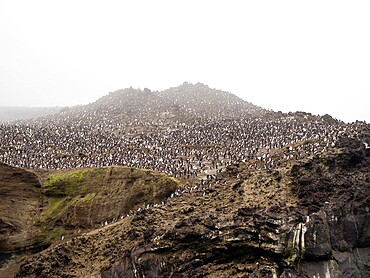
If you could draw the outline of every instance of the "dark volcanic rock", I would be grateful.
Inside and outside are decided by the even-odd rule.
[[[291,172],[294,182],[292,188],[300,199],[300,204],[308,210],[313,212],[308,216],[308,220],[305,226],[305,243],[304,254],[298,268],[302,274],[311,277],[317,273],[323,277],[330,274],[330,277],[370,277],[370,269],[367,264],[369,257],[360,254],[369,254],[370,226],[370,194],[369,179],[370,161],[366,155],[364,146],[360,141],[349,138],[341,138],[338,142],[334,153],[330,153],[301,164],[294,165]]]

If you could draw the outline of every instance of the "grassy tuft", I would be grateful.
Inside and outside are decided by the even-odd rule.
[[[307,140],[299,142],[298,142],[292,146],[295,148],[302,146],[304,146],[314,142],[316,140],[314,139],[307,139]]]

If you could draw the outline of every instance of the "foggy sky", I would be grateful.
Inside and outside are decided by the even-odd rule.
[[[26,1],[0,0],[0,106],[70,106],[90,103],[112,91],[128,87],[160,90],[179,85],[186,81],[194,83],[201,82],[215,88],[231,92],[244,99],[262,107],[279,111],[304,111],[322,115],[326,113],[345,121],[365,120],[370,123],[370,1],[275,1],[173,1]]]

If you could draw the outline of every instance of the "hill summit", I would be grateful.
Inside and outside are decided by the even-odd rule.
[[[121,122],[143,121],[158,121],[178,119],[201,118],[205,119],[216,118],[241,118],[255,116],[259,116],[267,112],[264,109],[245,101],[231,93],[211,88],[205,84],[199,83],[194,84],[185,82],[182,85],[162,91],[151,91],[149,88],[141,89],[128,88],[111,92],[92,103],[87,105],[69,109],[65,109],[62,114],[69,116],[73,115],[80,120],[83,118],[93,118],[104,115],[111,120],[117,120]]]
[[[185,82],[178,87],[174,87],[158,93],[158,95],[170,100],[181,107],[186,110],[187,113],[202,117],[215,117],[230,118],[243,117],[249,115],[258,115],[266,110],[245,101],[231,93],[220,90],[213,89],[206,85],[201,83],[192,84],[192,83]]]
[[[119,113],[130,114],[134,114],[141,117],[152,116],[177,115],[189,115],[204,118],[214,117],[229,118],[243,117],[249,115],[258,115],[266,111],[265,110],[241,99],[233,94],[225,91],[210,88],[209,86],[199,82],[194,84],[185,81],[182,85],[162,91],[157,91],[153,92],[149,89],[145,88],[144,90],[129,88],[113,92],[108,95],[101,98],[91,105],[93,107],[107,108],[115,114]]]

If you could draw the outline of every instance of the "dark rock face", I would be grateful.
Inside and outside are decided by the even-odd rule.
[[[148,248],[140,247],[125,253],[124,258],[107,270],[101,272],[102,277],[201,277],[212,275],[215,265],[224,267],[225,273],[229,271],[227,264],[244,265],[250,268],[236,268],[234,274],[238,277],[244,273],[249,273],[249,277],[313,277],[318,274],[322,277],[348,277],[349,273],[355,277],[369,277],[370,273],[369,262],[370,246],[358,242],[370,240],[364,223],[370,220],[369,214],[365,215],[352,214],[344,216],[330,216],[324,211],[310,215],[303,223],[299,218],[285,218],[277,219],[274,215],[255,216],[255,226],[249,228],[241,226],[233,229],[230,226],[223,236],[219,235],[220,229],[216,229],[218,235],[201,224],[201,219],[194,225],[194,219],[188,219],[187,224],[179,223],[181,227],[176,228],[163,237],[171,242],[171,248],[167,247]],[[344,234],[350,233],[354,229],[358,230],[346,239],[342,239]],[[242,220],[249,224],[254,221],[247,216]]]
[[[329,209],[326,211],[321,211],[312,215],[309,222],[306,224],[305,241],[305,252],[303,258],[304,259],[298,266],[301,273],[310,276],[314,275],[318,272],[323,277],[329,273],[331,277],[348,277],[349,270],[355,277],[368,277],[370,274],[370,268],[368,267],[369,255],[364,256],[361,254],[369,254],[370,246],[368,243],[370,236],[368,229],[370,217],[369,213],[360,213],[353,211],[349,211],[344,214],[335,214]]]
[[[87,277],[283,277],[370,277],[370,204],[369,199],[370,161],[365,152],[365,146],[350,139],[339,142],[338,147],[320,156],[280,168],[273,172],[250,172],[242,165],[227,172],[204,194],[187,193],[169,200],[165,206],[158,208],[151,208],[108,227],[87,234],[42,252],[25,262],[16,277],[48,277],[52,276]]]
[[[369,261],[370,256],[361,254],[369,254],[370,224],[370,191],[369,174],[370,164],[363,145],[360,141],[348,138],[342,138],[338,142],[335,154],[331,153],[322,158],[318,158],[300,165],[296,165],[291,169],[294,182],[293,189],[300,198],[300,203],[312,211],[305,226],[305,232],[304,236],[305,242],[304,255],[298,267],[301,274],[311,277],[318,274],[322,277],[370,277]]]
[[[0,163],[0,193],[1,199],[0,222],[0,255],[6,253],[8,254],[19,250],[30,248],[34,243],[34,239],[36,232],[33,226],[33,220],[36,214],[37,215],[41,200],[41,186],[36,175],[27,171]]]

